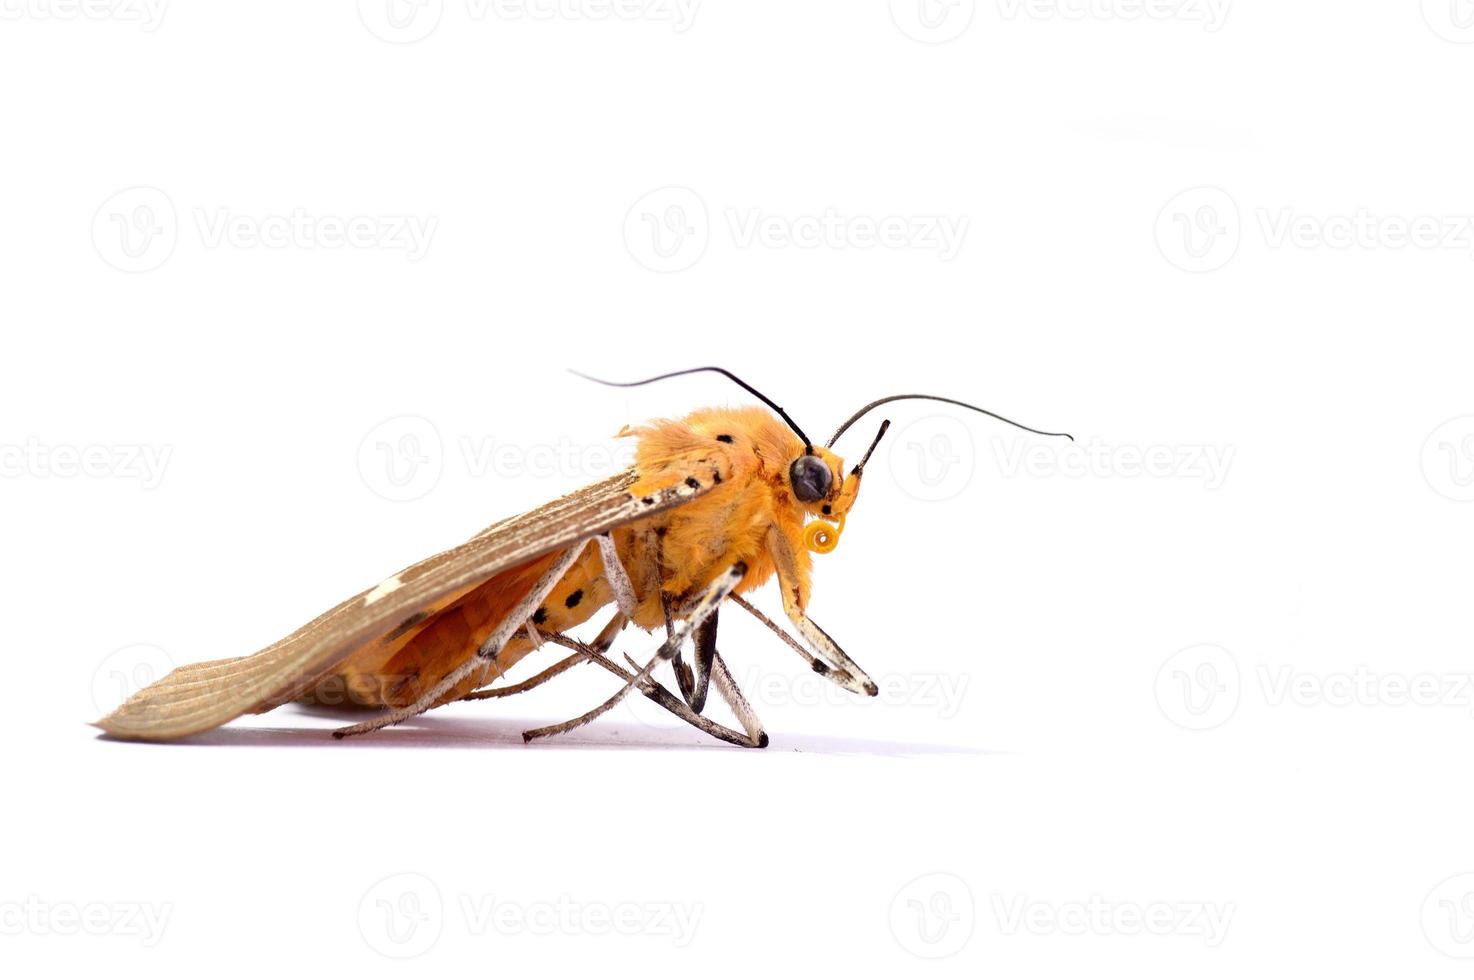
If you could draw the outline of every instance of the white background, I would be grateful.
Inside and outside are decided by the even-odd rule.
[[[8,680],[0,954],[21,971],[195,977],[201,964],[239,974],[650,975],[1035,976],[1466,975],[1474,924],[1469,771],[1474,420],[1468,100],[1474,20],[1460,2],[976,2],[532,4],[365,3],[213,5],[4,0],[0,39],[5,376],[0,409]],[[819,438],[869,398],[916,389],[971,399],[1033,425],[1074,431],[1080,450],[945,408],[902,404],[838,550],[818,559],[812,613],[886,688],[869,702],[825,688],[774,637],[728,613],[721,646],[773,735],[766,753],[730,749],[634,704],[571,738],[525,747],[519,731],[581,712],[612,689],[588,668],[518,700],[465,706],[347,744],[324,736],[338,720],[290,707],[172,747],[107,742],[85,724],[167,665],[249,653],[387,574],[496,520],[613,471],[609,438],[623,423],[746,398],[709,377],[620,392],[573,379],[569,366],[624,379],[705,363],[724,364],[769,392]],[[876,416],[840,447],[862,449]]]

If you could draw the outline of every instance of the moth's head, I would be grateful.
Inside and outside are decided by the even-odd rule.
[[[858,494],[862,474],[870,453],[846,475],[843,459],[826,447],[804,447],[804,451],[792,461],[788,471],[788,482],[793,495],[805,512],[813,516],[836,520],[844,517],[853,505]],[[888,420],[881,427],[882,434],[890,424]]]
[[[793,460],[788,469],[787,480],[790,491],[801,507],[806,513],[832,516],[842,490],[843,460],[824,447],[804,447],[804,451]]]

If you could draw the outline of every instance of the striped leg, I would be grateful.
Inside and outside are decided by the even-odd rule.
[[[736,684],[720,655],[713,651],[711,675],[715,682],[718,692],[726,702],[742,725],[752,747],[765,748],[769,743],[769,739],[763,728],[761,721]]]

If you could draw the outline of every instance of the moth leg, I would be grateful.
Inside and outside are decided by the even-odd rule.
[[[787,539],[776,527],[770,527],[767,535],[768,551],[775,564],[785,613],[803,638],[823,659],[809,658],[810,666],[818,673],[828,678],[847,690],[869,696],[878,695],[878,687],[826,632],[810,619],[799,604],[797,583],[799,579],[796,561]],[[776,628],[771,622],[759,615],[771,627]],[[747,605],[748,610],[756,614],[756,610]]]
[[[713,583],[694,605],[687,617],[676,627],[650,660],[626,682],[616,694],[594,709],[566,722],[524,732],[524,740],[564,733],[588,723],[613,708],[636,686],[642,689],[656,666],[672,658],[685,638],[709,616],[731,592],[746,574],[746,564],[738,561]]]
[[[581,554],[590,540],[584,539],[566,550],[549,568],[518,604],[504,618],[482,644],[475,655],[450,672],[412,705],[394,710],[369,721],[333,731],[334,738],[371,732],[422,713],[435,705],[451,690],[498,655],[510,639],[541,604]]]
[[[746,733],[745,739],[730,738],[712,731],[707,725],[732,735],[731,731],[699,715],[695,716],[705,725],[691,721],[696,727],[725,740],[751,748],[766,748],[770,742],[760,720],[731,675],[720,655],[714,653],[711,675],[716,684],[718,692],[742,725]],[[671,711],[686,720],[691,711],[678,703]],[[639,665],[626,654],[626,661],[634,668],[638,669]],[[650,681],[655,686],[660,688],[659,682]],[[663,699],[655,698],[659,702],[664,704]]]
[[[711,676],[714,680],[719,694],[728,705],[746,732],[751,746],[764,749],[769,743],[769,738],[763,729],[762,722],[736,684],[722,658],[713,649],[711,664]]]
[[[504,697],[530,690],[554,678],[574,666],[588,661],[589,657],[581,652],[570,656],[528,679],[518,683],[501,687],[488,688],[471,692],[460,697],[457,701],[471,701]]]
[[[715,738],[744,748],[764,748],[768,743],[768,738],[759,727],[756,734],[737,732],[694,712],[678,698],[668,692],[665,687],[653,679],[648,679],[640,690],[645,696],[697,729]],[[627,681],[633,680],[639,670],[639,664],[629,660],[634,672],[624,670],[621,666],[599,653],[591,651],[588,658],[616,676]],[[570,641],[567,645],[576,645],[579,641]]]
[[[596,537],[605,571],[605,577],[615,598],[617,608],[627,619],[634,616],[638,601],[631,581],[620,559],[611,535],[607,533]]]
[[[709,617],[694,630],[695,662],[694,671],[683,662],[678,653],[674,661],[678,685],[682,696],[695,712],[700,713],[704,708],[706,702],[713,661],[716,655],[716,640],[719,609],[713,609]]]
[[[695,677],[677,655],[674,664],[681,693],[693,711],[699,714],[705,707],[709,680],[715,679],[719,693],[747,732],[749,744],[755,747],[767,747],[768,738],[757,715],[738,687],[716,649],[719,607],[694,630],[696,654]],[[734,593],[727,598],[747,605],[739,596]],[[812,657],[800,647],[805,656]],[[668,602],[666,610],[669,623]]]
[[[526,680],[515,684],[494,688],[486,688],[470,692],[456,699],[458,701],[471,701],[502,697],[524,692],[541,685],[572,667],[589,659],[586,654],[581,653],[564,659]],[[603,628],[591,645],[592,650],[605,653],[613,643],[615,638],[628,622],[622,613],[616,613],[609,623]],[[571,642],[579,643],[573,649],[582,651],[591,647],[578,641],[569,641],[563,634],[542,634],[529,622],[524,624],[524,633],[537,643],[554,642],[566,646]]]
[[[745,610],[779,637],[792,649],[800,655],[812,668],[816,659],[812,653],[761,611],[739,595],[729,596],[728,601],[733,602]]]

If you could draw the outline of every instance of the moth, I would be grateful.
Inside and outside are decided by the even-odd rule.
[[[765,407],[710,408],[620,431],[637,442],[632,468],[516,517],[492,525],[464,543],[401,570],[253,655],[182,666],[134,695],[95,725],[116,738],[157,741],[181,738],[297,700],[378,708],[376,717],[332,732],[338,738],[372,732],[452,701],[502,697],[529,690],[580,664],[594,663],[620,681],[617,690],[600,705],[574,719],[522,733],[525,741],[566,732],[599,717],[636,691],[713,737],[744,747],[766,747],[769,738],[717,648],[718,613],[729,605],[754,616],[824,677],[848,691],[874,697],[878,686],[808,614],[813,556],[833,552],[857,498],[866,464],[891,422],[883,421],[868,450],[848,472],[832,448],[852,425],[881,405],[910,398],[937,401],[976,411],[1041,436],[1070,436],[1033,429],[962,401],[930,395],[893,395],[870,402],[842,423],[825,446],[816,446],[783,408],[723,367],[700,367],[620,385],[625,388],[703,371],[721,375],[761,401]],[[610,656],[618,637],[630,625],[665,637],[646,662]],[[521,683],[504,683],[504,674],[530,653],[549,644],[571,651],[561,660]],[[748,602],[743,596],[774,578],[794,636]],[[742,731],[719,724],[703,714],[712,687],[730,708]],[[612,605],[612,613],[592,641],[576,639],[570,632]],[[679,697],[655,677],[658,667],[672,662]],[[681,650],[689,638],[694,651],[688,664]]]

